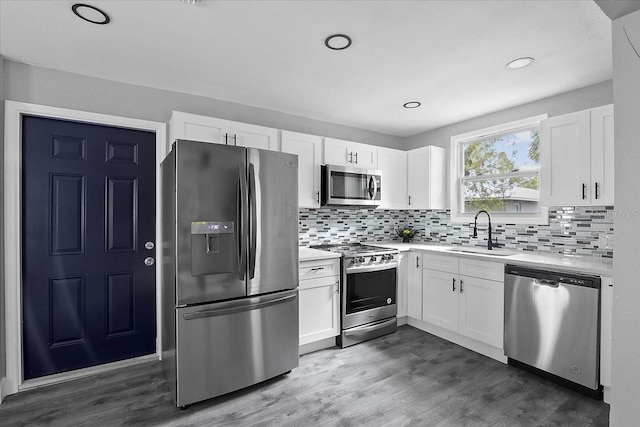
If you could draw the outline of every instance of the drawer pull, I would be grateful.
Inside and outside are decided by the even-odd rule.
[[[315,268],[311,268],[310,271],[315,271],[322,270],[325,268],[323,267],[313,267]]]

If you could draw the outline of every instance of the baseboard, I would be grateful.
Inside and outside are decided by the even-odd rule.
[[[19,387],[19,392],[27,390],[65,382],[80,378],[94,375],[113,370],[147,362],[151,360],[158,360],[157,353],[147,355],[110,363],[95,366],[61,373],[38,378],[24,381]]]
[[[443,328],[409,317],[407,321],[409,325],[444,339],[453,343],[469,349],[498,361],[507,364],[507,358],[504,354],[503,349],[492,346],[461,335]]]
[[[7,394],[8,394],[6,388],[6,378],[4,377],[0,379],[0,403],[1,405],[3,401]]]
[[[324,339],[299,346],[299,355],[302,355],[320,350],[336,346],[336,337],[332,337]]]
[[[397,326],[400,326],[405,325],[408,323],[408,319],[407,316],[403,316],[401,317],[397,317]]]
[[[612,398],[612,391],[610,387],[605,387],[607,386],[603,387],[603,401],[608,404],[611,404]]]

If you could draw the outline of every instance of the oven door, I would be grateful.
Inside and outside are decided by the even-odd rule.
[[[349,168],[334,166],[323,166],[323,205],[352,206],[356,206],[360,205],[369,206],[376,206],[380,204],[381,196],[380,188],[381,186],[381,175],[380,171]]]
[[[345,267],[343,277],[342,302],[342,329],[348,329],[353,327],[396,316],[397,312],[396,298],[397,292],[397,262],[387,264],[368,266]]]

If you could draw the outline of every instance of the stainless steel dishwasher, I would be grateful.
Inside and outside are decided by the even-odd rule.
[[[601,397],[599,381],[599,315],[600,277],[540,270],[512,265],[507,265],[505,269],[505,309],[504,350],[510,364],[525,368],[530,368],[552,374],[550,378],[597,398]]]

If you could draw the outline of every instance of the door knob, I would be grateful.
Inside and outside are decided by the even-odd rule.
[[[155,261],[153,257],[146,257],[144,261],[144,263],[146,266],[150,266],[154,265]]]
[[[153,249],[155,246],[153,242],[149,241],[147,241],[144,246],[145,246],[146,249],[149,250]]]

